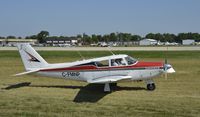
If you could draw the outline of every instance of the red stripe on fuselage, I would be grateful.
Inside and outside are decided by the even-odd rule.
[[[107,70],[122,69],[128,69],[141,68],[156,67],[163,67],[163,63],[161,62],[137,62],[137,64],[126,66],[120,66],[104,67],[97,67],[93,65],[89,65],[77,66],[62,68],[47,69],[41,70],[39,71],[53,71],[51,72],[58,71],[75,71],[90,70]]]
[[[132,66],[133,67],[162,67],[163,65],[163,63],[161,62],[138,62],[138,63]]]

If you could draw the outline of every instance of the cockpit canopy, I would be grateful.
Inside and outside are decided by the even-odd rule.
[[[102,61],[95,62],[97,67],[102,67],[117,66],[126,66],[134,64],[138,61],[137,60],[129,56],[122,56],[124,57],[120,57],[112,58],[112,57],[106,60],[102,60]]]
[[[132,58],[133,57],[128,56],[126,57],[124,57],[115,59],[111,59],[111,63],[110,61],[111,65],[112,66],[120,66],[131,65],[137,62],[137,60]]]
[[[91,62],[80,64],[81,65],[92,65],[98,67],[106,67],[121,66],[126,66],[135,64],[137,61],[137,59],[135,59],[127,55],[114,55],[110,56],[104,57],[88,60]]]

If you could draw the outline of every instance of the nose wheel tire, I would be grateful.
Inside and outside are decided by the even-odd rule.
[[[156,87],[154,83],[150,84],[147,84],[147,90],[151,91],[155,90]]]

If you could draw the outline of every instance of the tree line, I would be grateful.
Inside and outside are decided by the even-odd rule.
[[[200,35],[199,33],[195,33],[190,32],[186,33],[180,33],[176,35],[174,34],[166,33],[162,34],[158,33],[150,33],[145,36],[145,38],[155,39],[162,42],[177,42],[179,43],[183,41],[181,40],[190,39],[194,39],[194,40],[199,42],[200,40]]]
[[[85,45],[93,43],[102,42],[123,42],[134,41],[138,41],[145,38],[159,40],[157,41],[164,42],[176,42],[180,43],[185,39],[194,39],[194,40],[199,42],[200,40],[200,34],[198,33],[192,33],[192,32],[175,34],[169,33],[162,33],[164,34],[158,33],[149,33],[147,34],[143,37],[139,35],[135,34],[128,33],[124,33],[120,32],[121,33],[115,32],[109,34],[99,35],[96,34],[88,35],[84,33],[83,34],[79,34],[76,36],[71,37],[65,36],[49,36],[49,32],[47,31],[42,31],[35,35],[27,36],[26,35],[25,39],[36,39],[40,42],[38,43],[44,43],[45,41],[45,39],[65,39],[67,40],[71,38],[76,38],[80,41]],[[22,37],[9,36],[5,37],[0,36],[0,39],[22,39]]]

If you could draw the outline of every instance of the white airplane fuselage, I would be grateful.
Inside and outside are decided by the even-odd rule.
[[[162,74],[163,72],[163,70],[159,69],[153,70],[123,70],[117,71],[113,70],[109,71],[72,71],[48,72],[38,72],[37,74],[42,76],[51,77],[66,79],[82,81],[88,82],[86,81],[97,78],[104,77],[112,75],[112,76],[119,75],[125,76],[128,75],[133,77],[129,80],[143,80],[151,78],[153,78]]]
[[[22,61],[26,70],[26,72],[19,73],[14,76],[17,76],[34,73],[38,75],[50,77],[54,77],[58,78],[67,79],[73,80],[84,81],[88,83],[92,83],[105,84],[104,89],[104,91],[110,91],[110,87],[109,85],[110,83],[114,83],[126,81],[134,81],[142,80],[146,81],[148,90],[153,90],[155,89],[155,85],[152,79],[162,74],[163,73],[173,73],[175,72],[171,65],[166,63],[160,62],[145,62],[139,61],[127,55],[122,54],[120,55],[114,55],[102,57],[74,62],[66,63],[50,64],[45,61],[30,45],[31,44],[23,44],[23,43],[17,45],[20,54],[22,59]]]
[[[38,72],[36,73],[39,75],[43,76],[59,78],[66,79],[82,81],[84,81],[86,82],[91,80],[94,79],[111,76],[131,76],[131,79],[123,80],[122,81],[142,80],[153,78],[160,75],[165,72],[164,71],[163,68],[163,64],[160,62],[138,62],[134,65],[124,66],[104,67],[98,67],[89,65],[70,67],[66,67],[49,69],[45,70],[45,69]],[[140,63],[146,64],[147,65],[140,66],[138,66],[136,65]],[[60,66],[65,66],[65,64],[60,64]],[[151,66],[147,66],[150,64],[151,64]]]

